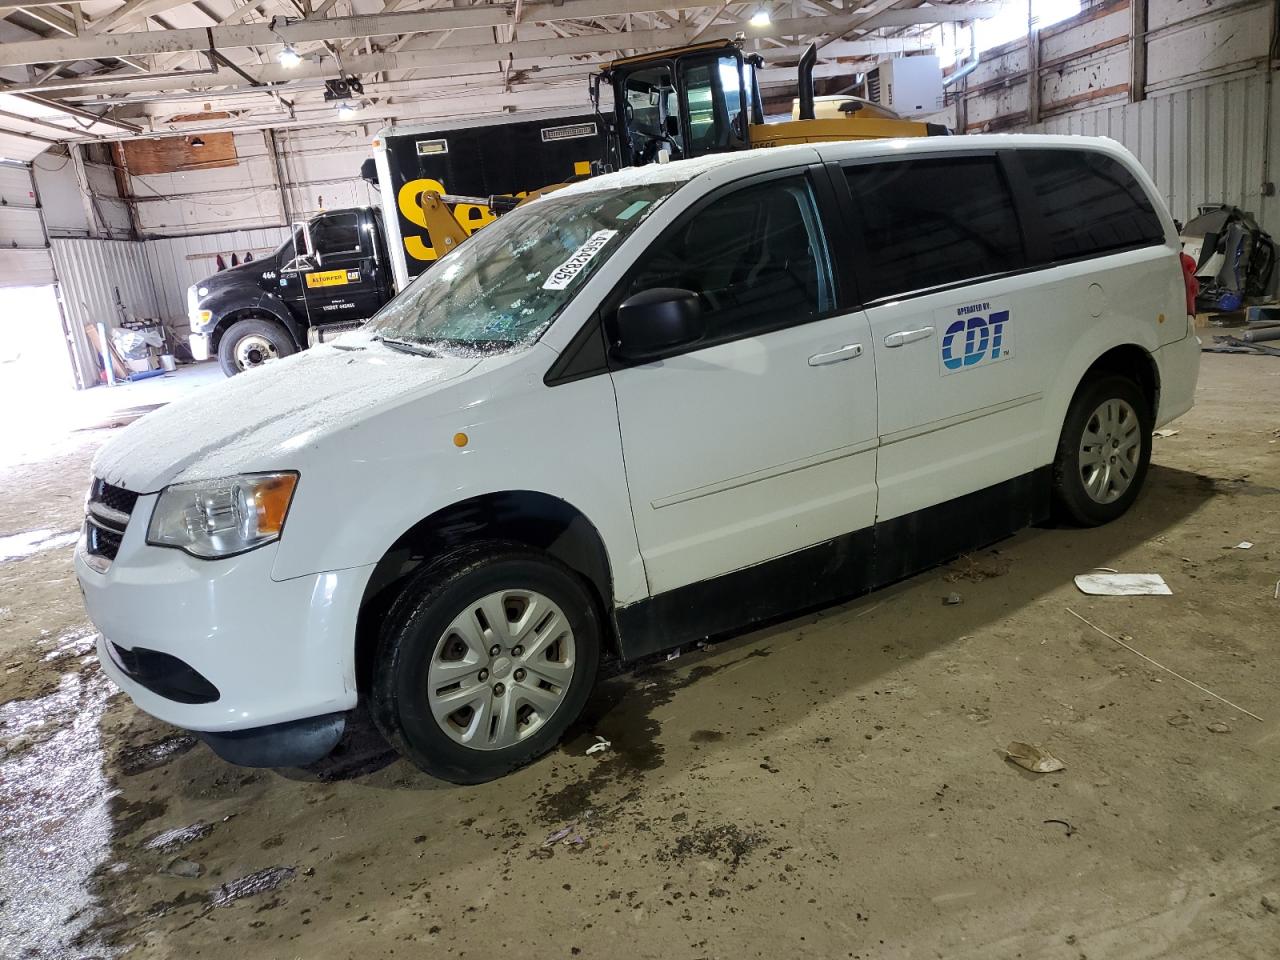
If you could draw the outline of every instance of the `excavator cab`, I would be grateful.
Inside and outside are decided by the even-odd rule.
[[[903,119],[884,107],[848,95],[823,98],[821,117],[816,108],[813,79],[818,47],[810,45],[798,63],[798,90],[793,120],[765,124],[756,70],[764,65],[758,54],[743,54],[739,42],[721,40],[612,61],[589,80],[592,103],[608,135],[604,168],[615,169],[744,149],[837,140],[943,135],[951,133],[945,126]],[[599,93],[603,84],[613,93],[613,108],[602,112]]]
[[[737,44],[718,41],[613,61],[591,79],[592,102],[610,132],[608,163],[613,169],[743,149],[750,146],[750,124],[763,122],[760,98],[754,70],[759,57],[744,57]],[[613,108],[609,115],[601,114],[598,94],[603,83],[612,88]]]

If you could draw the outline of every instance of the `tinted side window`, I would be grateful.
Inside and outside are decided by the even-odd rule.
[[[329,215],[318,220],[312,228],[312,241],[317,251],[322,255],[360,250],[358,217],[355,213]]]
[[[757,331],[805,322],[834,306],[825,247],[811,192],[804,177],[790,177],[744,188],[718,199],[698,211],[645,255],[628,286],[627,295],[656,287],[682,288],[699,293],[708,323],[708,340],[720,340],[749,335]]]
[[[1017,269],[1026,265],[1022,237],[1011,196],[995,157],[958,157],[895,161],[847,167],[845,171],[861,225],[868,262],[860,270],[862,300],[867,301]]]
[[[1131,247],[1164,242],[1163,229],[1148,196],[1134,177],[1122,163],[1107,155],[1079,150],[1028,150],[1018,152],[1038,202],[1052,260],[1063,260]]]

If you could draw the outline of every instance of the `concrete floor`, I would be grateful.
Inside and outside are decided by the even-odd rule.
[[[1280,937],[1280,704],[1280,599],[1280,359],[1206,355],[1197,408],[1157,445],[1147,490],[1126,519],[1100,530],[1028,530],[998,547],[865,599],[609,681],[566,746],[531,767],[482,788],[435,783],[365,737],[314,771],[252,771],[228,767],[191,739],[144,716],[105,682],[96,664],[65,541],[30,543],[0,567],[0,957],[368,958],[397,956],[738,958],[801,955],[859,958],[1275,958]],[[77,528],[91,451],[110,431],[81,432],[54,456],[0,468],[0,536]],[[1083,597],[1070,579],[1097,566],[1164,574],[1174,596],[1126,599]],[[1001,749],[1012,740],[1040,742],[1066,762],[1065,771],[1037,776],[1005,762]],[[1256,720],[1144,661],[1075,618],[1067,610],[1264,719]],[[609,753],[584,755],[597,733],[613,742]]]

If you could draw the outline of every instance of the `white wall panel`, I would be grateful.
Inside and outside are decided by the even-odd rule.
[[[229,266],[231,252],[242,258],[246,252],[252,252],[255,259],[259,259],[279,246],[288,237],[288,230],[280,226],[261,229],[208,235],[151,240],[142,243],[160,317],[180,332],[187,331],[186,306],[186,291],[189,286],[217,272],[216,256],[221,253]]]
[[[45,217],[46,225],[51,236],[88,236],[89,230],[84,207],[72,162],[66,155],[43,154],[34,161],[34,175]]]
[[[45,285],[53,282],[52,264],[47,248],[47,240],[40,209],[37,204],[30,166],[14,164],[0,164],[0,223],[0,287]]]
[[[1194,23],[1182,29],[1156,35],[1148,42],[1148,63],[1147,88],[1151,90],[1213,74],[1251,67],[1267,57],[1271,19],[1275,13],[1268,4],[1227,13],[1215,18]]]
[[[256,228],[284,222],[273,166],[260,132],[247,132],[234,135],[238,163],[231,166],[131,177],[138,213],[139,225],[144,236],[171,236]]]

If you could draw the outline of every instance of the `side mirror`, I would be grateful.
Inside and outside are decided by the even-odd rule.
[[[615,353],[625,360],[643,362],[666,354],[676,348],[695,342],[703,337],[706,328],[700,301],[696,293],[684,289],[660,287],[633,294],[618,307],[615,320]]]

